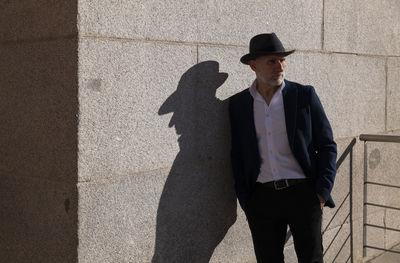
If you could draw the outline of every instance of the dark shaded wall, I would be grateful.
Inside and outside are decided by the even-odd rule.
[[[78,105],[77,94],[78,90],[77,71],[77,30],[76,26],[77,6],[76,1],[30,1],[0,1],[0,11],[0,160],[0,262],[76,262],[77,256],[77,121]]]

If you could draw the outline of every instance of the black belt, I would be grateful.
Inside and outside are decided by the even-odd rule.
[[[304,179],[284,179],[262,183],[257,182],[257,184],[263,187],[271,188],[277,190],[281,190],[292,186],[297,184],[306,182],[310,182],[311,180],[307,178],[302,178]]]

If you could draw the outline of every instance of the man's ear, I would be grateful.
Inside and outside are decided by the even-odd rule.
[[[248,63],[248,64],[255,73],[256,71],[257,68],[256,67],[256,61],[254,60],[250,60]]]

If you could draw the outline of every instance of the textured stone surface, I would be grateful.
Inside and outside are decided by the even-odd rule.
[[[388,143],[368,142],[368,157],[367,161],[368,169],[368,181],[400,186],[400,178],[398,174],[399,166],[398,154],[400,150],[400,144]],[[386,205],[396,207],[400,207],[399,189],[374,185],[368,185],[367,192],[367,201],[372,203]],[[400,229],[398,222],[399,211],[371,206],[367,207],[367,222],[371,224]],[[382,248],[390,248],[394,245],[400,243],[400,236],[398,232],[368,227],[367,230],[367,244]],[[371,257],[380,254],[379,250],[368,249],[367,255]]]
[[[292,244],[287,246],[284,249],[284,256],[285,262],[289,263],[293,263],[298,262],[297,259],[296,253],[295,252],[294,245]],[[256,261],[253,262],[256,263]]]
[[[389,58],[388,63],[387,70],[388,68],[387,77],[387,130],[396,130],[400,129],[400,119],[399,115],[400,109],[400,105],[399,101],[400,95],[400,58]]]
[[[77,9],[76,1],[0,1],[0,32],[0,121],[1,125],[0,136],[0,262],[77,262],[77,193],[76,189],[77,167],[77,114],[78,110],[77,49],[76,33]]]
[[[77,195],[75,185],[42,180],[42,179],[24,177],[20,178],[12,175],[8,175],[1,173],[0,176],[1,181],[0,186],[0,254],[1,262],[36,262],[51,263],[58,262],[62,263],[77,262]]]
[[[396,253],[393,253],[387,252],[374,259],[370,261],[367,262],[372,263],[398,263],[400,260],[400,254]],[[400,251],[400,245],[397,246],[391,249],[393,249],[399,251]]]
[[[320,98],[332,126],[335,138],[339,138],[353,136],[357,136],[361,133],[374,133],[383,131],[385,128],[385,60],[380,58],[365,57],[352,55],[332,54],[321,54],[297,52],[287,58],[287,78],[290,80],[314,86]]]
[[[219,245],[216,247],[212,256],[210,262],[215,263],[221,263],[230,262],[235,263],[252,262],[256,262],[255,256],[253,248],[253,244],[251,236],[246,217],[244,213],[241,209],[238,203],[237,208],[237,220],[233,225],[228,231],[226,235]]]
[[[209,262],[215,248],[225,236],[229,228],[236,221],[236,203],[233,191],[233,185],[230,174],[226,173],[227,167],[221,163],[207,162],[200,165],[182,165],[177,159],[170,170],[164,170],[132,176],[125,176],[110,180],[79,184],[79,259],[83,262],[156,262]],[[234,257],[244,257],[231,249],[231,256],[232,262],[237,262]],[[220,262],[226,255],[219,255],[213,258],[214,262]]]
[[[389,188],[384,187],[380,186],[370,185],[367,187],[368,197],[368,202],[390,206],[399,207],[400,201],[399,189]]]
[[[80,199],[79,206],[79,247],[78,251],[79,255],[79,262],[150,262],[154,247],[157,207],[162,189],[167,174],[164,170],[150,175],[126,176],[111,180],[101,181],[97,183],[79,183],[78,190]]]
[[[398,143],[368,142],[368,181],[381,183],[400,187],[400,177],[399,173],[400,165],[400,144]],[[388,191],[395,191],[395,188],[388,188],[380,186],[372,186],[379,190],[383,190],[388,189]],[[400,193],[400,189],[396,190]]]
[[[76,180],[77,138],[77,108],[78,104],[77,95],[77,42],[72,40],[64,41],[59,41],[14,45],[0,45],[0,69],[1,73],[0,84],[1,89],[0,104],[0,122],[3,126],[0,130],[0,173],[17,177],[37,177],[60,181],[72,182]]]
[[[399,221],[400,215],[400,211],[396,210],[387,209],[385,215],[385,225],[386,227],[395,229],[400,230],[400,219]],[[386,230],[385,237],[385,248],[390,249],[395,245],[400,243],[400,232],[391,230]]]
[[[324,257],[324,262],[345,262],[350,255],[350,238],[348,238],[350,233],[349,228],[349,224],[345,224],[341,227],[339,226],[335,228],[329,230],[325,233],[323,237]]]
[[[77,35],[77,1],[57,1],[35,0],[26,0],[24,1],[1,1],[0,6],[1,13],[0,18],[0,42],[6,41],[27,40],[42,38],[47,38],[51,39],[63,36]]]
[[[400,15],[400,2],[396,0],[377,1],[371,0],[325,0],[324,33],[324,45],[327,50],[360,53],[390,55],[400,55],[400,24],[398,23]]]
[[[267,32],[276,32],[281,38],[287,47],[307,49],[317,49],[321,47],[322,1],[289,1],[281,2],[271,1],[267,3],[257,0],[245,1],[233,0],[214,1],[210,0],[200,1],[159,1],[155,0],[149,1],[128,1],[123,4],[117,5],[111,0],[103,1],[101,5],[92,0],[88,1],[79,1],[79,34],[99,35],[139,39],[165,40],[214,43],[247,45],[250,38],[256,34]]]
[[[79,100],[80,105],[79,142],[79,180],[89,180],[95,177],[106,177],[131,174],[136,172],[169,167],[180,149],[185,152],[185,162],[206,159],[211,156],[198,156],[201,147],[207,147],[205,139],[201,139],[200,134],[195,132],[197,120],[203,112],[196,113],[196,100],[201,96],[209,96],[212,91],[205,88],[200,92],[195,88],[197,69],[188,70],[196,63],[196,48],[189,46],[165,45],[143,43],[108,41],[81,39],[80,44],[79,59],[79,83],[80,87]],[[217,109],[223,105],[218,101],[214,100],[209,109]],[[201,100],[201,108],[210,100]]]

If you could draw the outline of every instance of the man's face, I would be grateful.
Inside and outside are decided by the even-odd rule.
[[[284,75],[285,65],[286,67],[285,57],[280,55],[273,55],[269,56],[265,56],[259,57],[257,59],[249,61],[249,65],[256,74],[257,80],[262,84],[271,87],[276,87],[281,85],[283,81]]]

